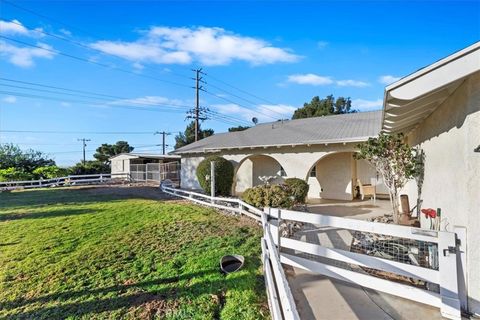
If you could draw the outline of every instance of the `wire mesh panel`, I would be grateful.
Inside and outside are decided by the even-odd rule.
[[[149,181],[160,182],[160,164],[158,163],[149,163],[147,164],[146,165],[146,180]]]
[[[180,180],[180,169],[181,167],[179,162],[171,162],[167,163],[164,163],[159,165],[160,177],[161,181],[168,179],[177,184],[179,184]]]
[[[327,248],[338,249],[346,251],[416,266],[433,270],[439,270],[438,244],[433,242],[423,241],[380,234],[323,226],[307,223],[297,223],[293,224],[294,232],[283,232],[282,236],[300,241],[317,245]],[[302,252],[286,248],[281,248],[282,252],[295,255],[307,259],[367,274],[384,279],[402,283],[438,292],[439,288],[436,283],[432,283],[419,279],[400,275],[385,271],[328,258],[309,253]],[[292,222],[283,221],[284,224]],[[281,224],[280,230],[284,229]]]
[[[146,165],[142,164],[131,164],[130,167],[130,171],[131,179],[134,181],[146,181]]]

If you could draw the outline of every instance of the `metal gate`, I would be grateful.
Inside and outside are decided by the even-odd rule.
[[[463,294],[459,295],[459,288],[462,276],[457,268],[457,254],[460,255],[459,244],[455,233],[364,221],[353,219],[272,208],[266,208],[264,212],[267,220],[266,239],[271,235],[277,248],[281,263],[355,284],[440,308],[442,316],[451,319],[461,319],[461,301]],[[330,231],[337,232],[349,232],[352,236],[352,244],[343,248],[327,245],[315,237]],[[297,237],[288,229],[301,223],[303,236]],[[310,231],[316,235],[312,238],[304,233]]]
[[[137,164],[130,164],[130,175],[132,180],[139,182],[151,182],[158,183],[162,181],[167,179],[171,180],[175,184],[179,184],[180,180],[180,162],[171,162],[167,163],[159,163]]]

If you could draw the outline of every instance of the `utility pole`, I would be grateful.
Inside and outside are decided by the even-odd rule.
[[[195,92],[196,94],[194,114],[195,124],[195,141],[198,141],[199,135],[199,128],[200,128],[199,124],[200,112],[199,91],[203,89],[203,88],[200,83],[205,83],[202,79],[201,74],[205,74],[202,72],[202,68],[198,68],[200,69],[195,69],[191,70],[194,71],[196,75],[194,79],[195,81]]]
[[[86,157],[85,153],[85,149],[87,145],[86,142],[91,141],[90,139],[83,138],[79,139],[81,138],[77,139],[77,141],[81,141],[82,142],[83,150],[83,166],[85,170]]]
[[[167,154],[166,153],[166,146],[167,146],[165,142],[165,139],[166,135],[170,135],[172,133],[163,131],[159,132],[161,131],[157,131],[153,134],[155,135],[160,134],[162,135],[162,147],[163,155]]]

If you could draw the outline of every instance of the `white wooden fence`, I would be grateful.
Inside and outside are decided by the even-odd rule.
[[[186,199],[196,203],[229,211],[247,216],[261,222],[264,232],[261,242],[262,252],[262,259],[264,270],[264,274],[270,311],[273,320],[300,320],[294,300],[283,269],[281,263],[278,249],[274,243],[273,236],[269,227],[266,214],[260,210],[246,203],[239,199],[233,198],[214,197],[199,193],[170,187],[166,185],[161,185],[162,191],[168,194]]]
[[[365,287],[384,292],[440,308],[442,316],[451,319],[461,319],[460,300],[458,290],[459,286],[457,280],[457,246],[455,233],[443,231],[436,231],[389,224],[363,221],[352,219],[280,209],[266,208],[264,212],[268,221],[265,228],[271,230],[274,235],[272,241],[279,247],[281,263]],[[438,254],[439,268],[436,270],[377,257],[323,246],[280,236],[278,226],[283,220],[294,221],[312,224],[319,228],[326,227],[360,231],[361,232],[372,233],[438,244]],[[441,287],[439,293],[384,279],[367,274],[354,271],[306,258],[303,253],[359,266],[388,272],[437,284]],[[283,253],[282,248],[293,250],[294,254]]]
[[[125,179],[129,180],[129,177],[122,173],[123,174],[96,174],[74,175],[49,179],[30,180],[22,181],[18,181],[0,182],[0,190],[28,189],[33,188],[42,188],[56,186],[70,186],[88,184],[101,183],[105,183],[117,178]]]

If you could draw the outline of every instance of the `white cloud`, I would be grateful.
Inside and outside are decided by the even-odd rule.
[[[62,28],[59,30],[62,34],[63,34],[67,36],[72,36],[72,32],[66,29]]]
[[[382,108],[383,106],[383,100],[381,99],[371,100],[359,99],[356,99],[352,100],[352,107],[353,109],[357,109],[361,111],[367,111],[378,110]]]
[[[253,117],[255,117],[261,122],[268,122],[275,121],[275,119],[290,118],[293,113],[297,108],[293,106],[281,104],[273,105],[264,104],[258,105],[254,109],[250,109],[231,103],[233,104],[220,104],[212,105],[212,107],[222,114],[231,115],[237,115],[246,120],[250,122]]]
[[[317,48],[319,49],[323,49],[329,45],[329,43],[325,41],[321,41],[317,42]]]
[[[4,41],[0,41],[0,56],[6,57],[8,61],[15,65],[26,68],[34,65],[34,58],[38,58],[51,59],[55,56],[55,53],[51,51],[47,51],[53,49],[52,47],[46,44],[42,43],[36,43],[41,48],[25,47],[19,47],[9,44]]]
[[[10,103],[11,104],[16,103],[17,99],[15,96],[7,96],[3,98],[2,97],[2,101],[6,103]]]
[[[340,80],[336,82],[338,86],[359,87],[364,87],[369,86],[369,83],[361,81],[348,79],[350,80]]]
[[[287,81],[290,82],[300,84],[304,84],[317,86],[326,85],[332,84],[334,81],[329,77],[321,76],[314,74],[310,73],[308,74],[296,74],[288,76],[288,77]]]
[[[0,33],[5,34],[20,34],[27,35],[30,31],[25,27],[17,20],[13,19],[15,20],[9,21],[0,20]]]
[[[309,85],[318,86],[326,85],[335,84],[339,86],[360,87],[364,87],[369,86],[369,83],[361,81],[348,79],[349,80],[335,80],[329,76],[324,76],[318,75],[311,73],[306,74],[296,74],[288,76],[287,81],[288,82],[305,85]]]
[[[128,99],[117,100],[107,103],[110,105],[135,105],[147,107],[150,106],[156,106],[160,105],[161,106],[165,105],[174,107],[177,106],[181,107],[190,105],[189,103],[178,99],[172,99],[160,96],[146,96],[142,97]]]
[[[64,107],[70,107],[71,105],[71,103],[67,102],[61,102],[60,105]]]
[[[399,80],[402,77],[397,77],[390,75],[385,75],[380,77],[379,78],[379,82],[383,84],[388,85]]]
[[[29,29],[24,26],[21,22],[15,19],[10,21],[0,20],[0,34],[9,35],[20,35],[32,37],[40,37],[42,36],[41,32],[44,30],[41,28]]]
[[[263,40],[236,34],[221,28],[198,27],[194,28],[152,27],[139,39],[133,42],[115,41],[99,41],[91,44],[92,47],[106,53],[118,56],[131,61],[170,64],[186,64],[197,61],[204,65],[227,65],[236,60],[249,62],[254,65],[281,62],[295,62],[301,58],[287,49],[275,47]]]

